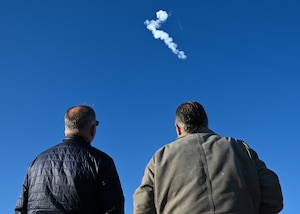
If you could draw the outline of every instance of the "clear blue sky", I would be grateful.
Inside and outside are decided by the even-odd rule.
[[[39,1],[1,0],[0,5],[0,56],[1,144],[0,213],[12,213],[20,193],[27,166],[39,152],[60,142],[64,136],[63,114],[68,107],[79,104],[93,105],[100,123],[93,145],[109,154],[115,161],[120,177],[126,199],[126,213],[132,213],[132,195],[141,180],[146,164],[157,149],[177,138],[174,126],[174,113],[177,106],[186,101],[195,100],[203,104],[208,113],[210,128],[221,135],[236,137],[245,140],[268,166],[278,174],[283,190],[285,207],[281,213],[288,214],[299,212],[299,173],[300,69],[300,1],[263,0],[257,1],[224,0],[198,1],[193,0],[177,1],[152,0],[146,1],[135,0],[121,1],[69,1],[47,0]],[[159,9],[168,12],[168,18],[159,29],[167,33],[186,55],[187,59],[179,59],[160,39],[155,39],[144,23],[147,20],[157,20],[156,13]]]

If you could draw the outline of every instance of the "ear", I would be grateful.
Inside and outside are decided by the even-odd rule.
[[[176,130],[177,135],[178,137],[182,135],[182,131],[181,127],[177,124],[175,124]]]
[[[90,134],[94,139],[96,132],[96,127],[94,124],[90,129]]]

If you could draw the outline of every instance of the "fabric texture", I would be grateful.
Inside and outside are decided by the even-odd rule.
[[[199,214],[203,213],[210,214],[274,214],[279,212],[283,206],[283,201],[281,189],[277,175],[266,167],[263,161],[259,159],[255,151],[250,148],[245,142],[231,138],[222,137],[207,129],[204,133],[188,134],[165,146],[158,150],[147,165],[141,184],[134,193],[134,214]]]
[[[113,159],[103,152],[93,147],[83,139],[77,136],[72,136],[64,138],[63,142],[45,151],[38,155],[28,168],[21,195],[15,209],[16,214],[58,213],[87,214],[105,213],[124,214],[124,198],[118,174]]]

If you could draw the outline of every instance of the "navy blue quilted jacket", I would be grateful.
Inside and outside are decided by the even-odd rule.
[[[66,137],[60,144],[59,144],[41,153],[29,166],[23,186],[21,195],[15,209],[16,214],[23,214],[50,213],[77,214],[82,213],[86,214],[95,213],[124,214],[124,197],[118,174],[113,159],[103,152],[93,147],[81,137],[76,136]]]

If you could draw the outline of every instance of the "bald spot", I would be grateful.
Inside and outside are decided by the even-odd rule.
[[[81,106],[77,106],[75,107],[69,110],[71,111],[68,112],[68,116],[71,120],[75,118],[82,113],[82,110],[85,109]]]

